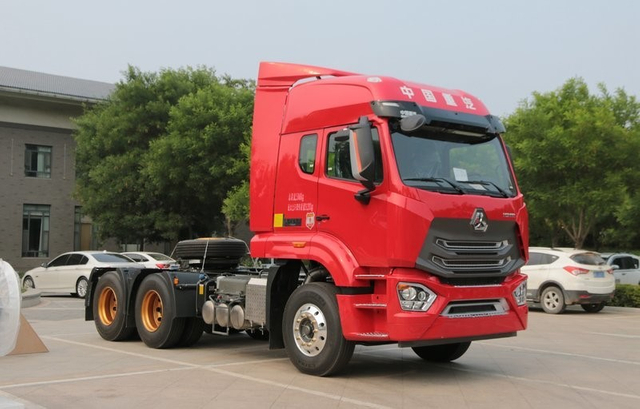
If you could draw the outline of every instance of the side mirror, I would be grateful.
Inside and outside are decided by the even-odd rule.
[[[620,269],[620,266],[614,264],[614,265],[611,266],[613,271],[618,270]]]
[[[362,116],[357,125],[350,127],[349,135],[351,167],[353,177],[364,185],[368,190],[373,190],[374,186],[375,172],[375,158],[373,140],[371,130],[371,124],[365,116]]]
[[[47,268],[47,262],[43,262],[41,265],[41,267],[46,268]]]

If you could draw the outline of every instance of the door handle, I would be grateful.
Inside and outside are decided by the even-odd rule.
[[[328,220],[331,218],[327,215],[320,215],[316,216],[316,222],[321,222],[327,220]]]

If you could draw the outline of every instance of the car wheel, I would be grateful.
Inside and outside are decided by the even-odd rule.
[[[471,343],[472,342],[463,342],[459,343],[445,344],[440,345],[417,347],[412,347],[412,350],[421,358],[427,361],[434,362],[450,362],[459,358],[467,351]]]
[[[196,343],[201,337],[205,329],[205,323],[201,318],[196,317],[186,319],[184,329],[182,334],[179,340],[176,345],[179,347],[187,347],[192,345]]]
[[[113,272],[108,272],[99,278],[96,287],[92,304],[93,308],[94,323],[98,332],[103,339],[110,341],[118,341],[128,339],[135,333],[135,328],[126,326],[126,320],[124,288],[117,274]]]
[[[77,282],[76,285],[76,291],[74,294],[76,297],[84,299],[87,295],[88,283],[87,279],[84,277],[80,277]]]
[[[345,367],[353,354],[355,343],[344,338],[342,331],[336,297],[337,289],[333,284],[316,282],[299,287],[293,292],[286,305],[283,317],[283,334],[285,349],[291,361],[297,369],[303,373],[320,376],[326,376],[336,373]]]
[[[564,300],[564,296],[562,291],[559,287],[551,286],[545,289],[542,293],[541,298],[541,304],[542,308],[546,313],[553,314],[558,314],[564,312],[566,306]]]
[[[581,304],[582,309],[587,312],[591,313],[595,313],[599,312],[605,307],[605,303],[601,303],[583,304]]]
[[[174,318],[176,306],[164,280],[158,274],[149,274],[142,282],[138,290],[136,298],[135,317],[136,324],[139,336],[146,345],[152,348],[160,349],[173,347],[181,338],[185,324],[185,320],[181,318]]]
[[[35,285],[33,280],[32,277],[28,276],[26,276],[23,281],[23,288],[28,289],[35,289]]]

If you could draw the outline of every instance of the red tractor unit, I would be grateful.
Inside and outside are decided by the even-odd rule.
[[[293,364],[303,373],[324,376],[336,373],[349,362],[356,344],[374,345],[392,343],[411,348],[426,361],[448,362],[462,356],[472,341],[512,336],[527,327],[526,277],[518,271],[528,257],[528,215],[502,135],[504,127],[477,98],[464,92],[379,76],[363,75],[319,67],[281,63],[261,63],[258,77],[253,124],[250,188],[251,257],[273,260],[265,267],[242,267],[237,263],[246,251],[244,243],[234,239],[202,239],[182,241],[176,247],[174,256],[183,260],[184,269],[163,271],[139,269],[98,269],[92,274],[85,314],[105,340],[125,339],[136,331],[147,345],[157,348],[191,345],[205,332],[225,335],[245,330],[250,336],[269,340],[270,348],[285,348]]]

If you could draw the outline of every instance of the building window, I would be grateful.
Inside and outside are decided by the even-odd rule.
[[[23,218],[22,257],[49,257],[49,250],[50,212],[50,205],[29,205],[25,204],[23,208]]]
[[[26,144],[25,153],[25,176],[41,178],[51,178],[51,160],[52,146],[43,146]]]

